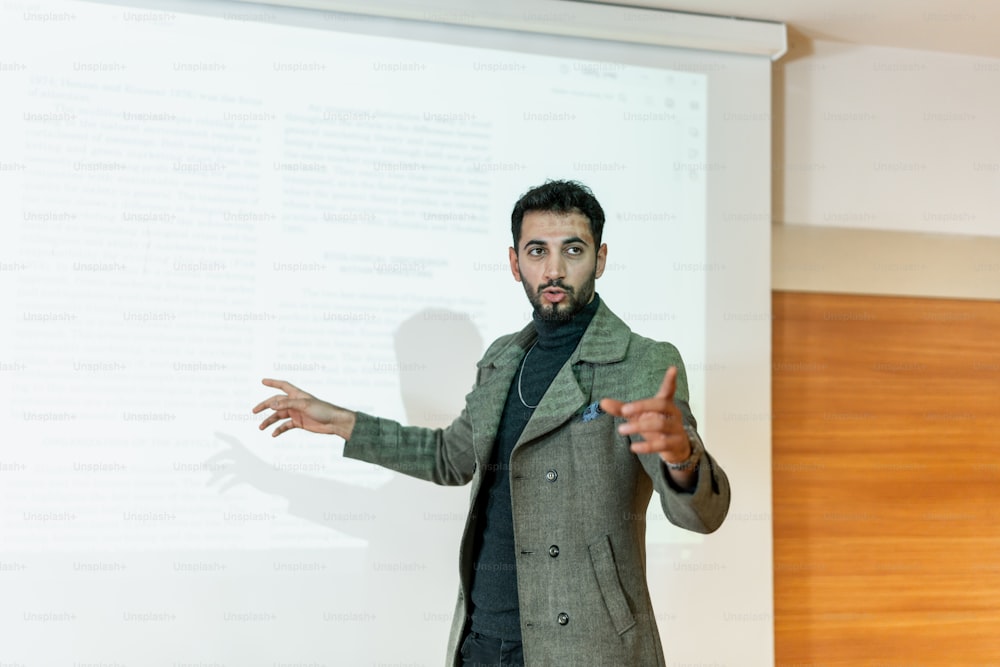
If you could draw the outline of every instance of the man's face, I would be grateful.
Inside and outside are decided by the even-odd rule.
[[[523,284],[527,296],[540,319],[560,321],[569,320],[592,300],[595,292],[595,280],[603,274],[607,252],[606,243],[596,249],[587,218],[578,212],[560,213],[545,211],[530,211],[524,214],[518,248],[509,248],[510,267],[515,279]]]

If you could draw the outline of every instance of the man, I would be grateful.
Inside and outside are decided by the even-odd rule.
[[[279,422],[274,437],[294,427],[345,438],[344,454],[440,484],[472,484],[472,501],[460,553],[460,586],[449,646],[449,666],[464,667],[487,665],[620,666],[665,664],[645,577],[645,511],[654,488],[667,518],[679,526],[706,534],[719,528],[729,508],[729,483],[723,471],[705,451],[689,408],[685,373],[677,348],[636,335],[597,296],[594,283],[604,271],[608,248],[601,241],[605,213],[589,189],[574,181],[551,181],[528,192],[514,205],[509,263],[515,280],[522,283],[534,311],[532,324],[493,343],[478,364],[477,378],[461,415],[445,430],[411,427],[328,404],[281,380],[262,381],[285,392],[258,403],[253,412],[273,411],[260,425],[261,430]]]

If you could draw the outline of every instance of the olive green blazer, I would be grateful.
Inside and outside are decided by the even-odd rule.
[[[729,479],[697,438],[694,446],[703,451],[694,492],[681,492],[669,482],[666,469],[658,454],[636,455],[629,450],[629,437],[616,433],[621,420],[603,412],[595,417],[589,407],[606,396],[626,401],[654,396],[671,364],[679,369],[675,399],[691,429],[697,426],[688,406],[688,384],[681,357],[673,345],[636,335],[602,302],[578,346],[552,382],[515,445],[509,464],[523,649],[527,666],[665,666],[646,579],[645,514],[654,489],[667,518],[680,527],[707,534],[722,525],[730,503]],[[508,390],[523,356],[537,336],[532,323],[519,332],[502,337],[491,345],[477,366],[477,379],[460,416],[446,429],[408,427],[361,412],[343,454],[440,484],[457,485],[472,482],[470,509],[460,551],[460,587],[450,636],[448,666],[461,667],[459,651],[468,616],[477,517],[471,511],[481,487]]]

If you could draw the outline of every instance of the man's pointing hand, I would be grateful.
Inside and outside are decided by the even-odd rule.
[[[300,428],[316,433],[338,435],[346,440],[350,438],[355,422],[355,416],[353,412],[321,400],[285,381],[263,378],[262,383],[266,386],[278,389],[285,393],[273,396],[257,404],[252,411],[255,415],[267,409],[274,410],[258,427],[262,430],[282,420],[272,433],[272,438],[294,428]]]
[[[626,435],[639,434],[643,440],[632,443],[631,450],[636,453],[658,453],[667,464],[684,462],[691,456],[693,446],[684,428],[682,413],[673,400],[676,389],[677,367],[671,366],[666,373],[659,389],[653,397],[625,403],[608,397],[600,401],[600,407],[606,412],[618,417],[624,417],[627,421],[619,426],[619,433]],[[689,476],[694,471],[688,471]]]

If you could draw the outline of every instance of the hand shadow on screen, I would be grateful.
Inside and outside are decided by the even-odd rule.
[[[418,545],[431,545],[444,538],[454,546],[456,525],[464,522],[468,502],[466,493],[457,494],[425,481],[394,473],[391,480],[378,489],[370,489],[338,481],[280,469],[260,458],[233,436],[215,433],[229,448],[210,457],[204,464],[213,472],[209,485],[216,485],[220,493],[240,484],[247,484],[263,492],[288,498],[289,513],[320,525],[368,541],[369,559],[399,559],[400,554],[413,554]],[[395,348],[400,376],[400,386],[408,423],[433,427],[445,426],[461,413],[483,346],[481,336],[467,314],[440,309],[425,309],[402,323],[395,333]]]

